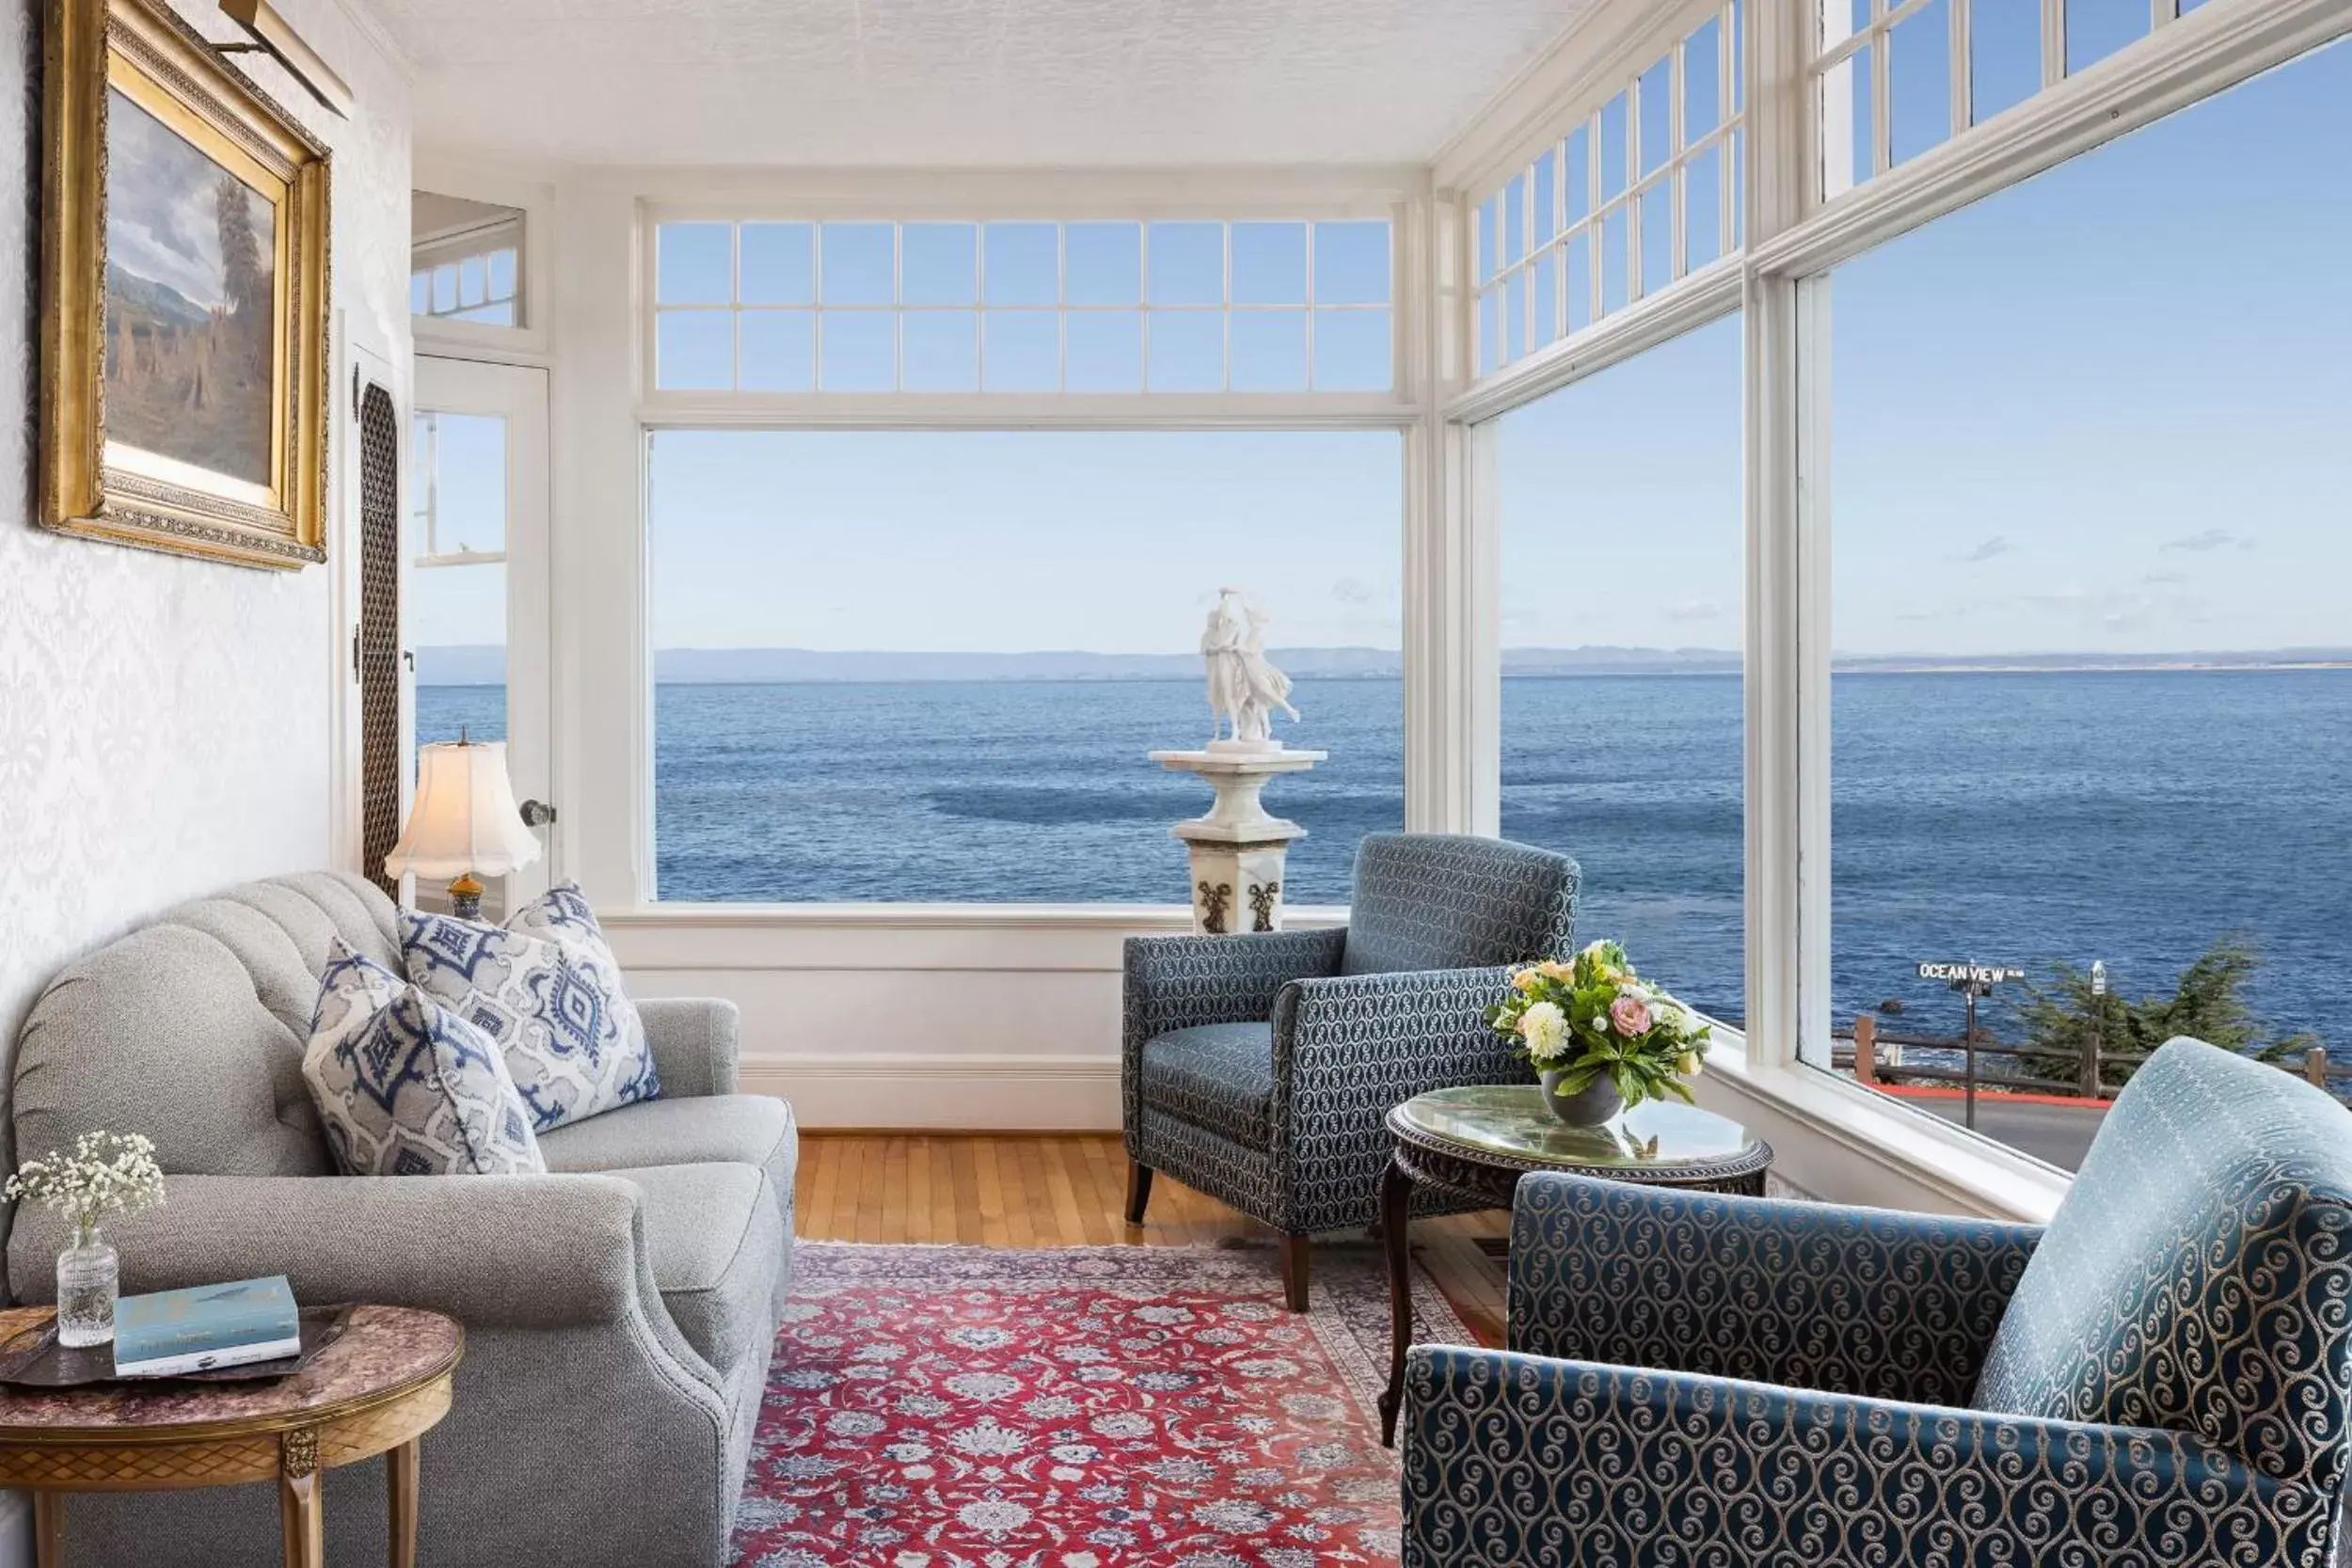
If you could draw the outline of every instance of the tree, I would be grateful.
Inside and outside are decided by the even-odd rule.
[[[2018,1006],[2026,1037],[2019,1064],[2031,1076],[2054,1082],[2077,1084],[2088,1049],[2095,1042],[2102,1059],[2111,1054],[2145,1055],[2175,1037],[2185,1035],[2270,1063],[2296,1056],[2320,1041],[2314,1034],[2300,1031],[2262,1044],[2259,1026],[2241,991],[2262,962],[2258,950],[2242,936],[2222,936],[2184,972],[2172,991],[2130,1000],[2111,987],[2106,996],[2093,996],[2090,972],[2062,963],[2054,965],[2055,982],[2047,987],[2027,983],[2026,1000]],[[2127,1081],[2137,1061],[2101,1060],[2101,1082],[2115,1086]]]

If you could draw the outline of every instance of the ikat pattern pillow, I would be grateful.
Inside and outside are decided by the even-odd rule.
[[[503,927],[441,915],[402,911],[403,955],[409,979],[497,1043],[536,1130],[543,1132],[660,1095],[658,1076],[640,1016],[623,990],[620,968],[578,886],[566,882],[516,911]]]
[[[547,1170],[528,1114],[498,1046],[479,1030],[423,994],[417,987],[335,939],[303,1061],[303,1073],[341,1170],[350,1175],[534,1175]]]

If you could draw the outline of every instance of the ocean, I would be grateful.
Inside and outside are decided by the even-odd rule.
[[[2042,979],[2054,962],[2103,961],[2121,993],[2164,990],[2218,937],[2249,938],[2264,958],[2248,998],[2272,1035],[2306,1028],[2352,1061],[2352,671],[2137,671],[1839,674],[1833,683],[1833,1008],[1838,1024],[1899,999],[1906,1029],[1957,1032],[1958,1006],[1941,985],[1913,976],[1923,958],[2011,963]],[[663,685],[657,689],[657,851],[660,897],[676,900],[1183,901],[1185,857],[1168,827],[1208,807],[1208,787],[1146,761],[1145,752],[1205,740],[1209,719],[1197,681]],[[1502,832],[1576,855],[1586,878],[1579,935],[1619,937],[1644,973],[1717,1017],[1742,1016],[1741,698],[1737,676],[1517,677],[1504,682]],[[1292,851],[1287,895],[1295,903],[1344,902],[1354,846],[1365,832],[1402,826],[1401,685],[1367,679],[1299,681],[1289,744],[1329,751],[1329,761],[1268,787],[1267,805],[1310,830]],[[500,688],[421,687],[420,736],[501,732]]]

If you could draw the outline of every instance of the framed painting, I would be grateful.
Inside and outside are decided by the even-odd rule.
[[[58,531],[256,566],[294,568],[325,559],[328,301],[328,151],[163,6],[147,0],[55,0],[45,46],[40,523]]]

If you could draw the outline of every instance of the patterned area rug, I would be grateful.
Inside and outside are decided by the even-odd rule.
[[[1379,1249],[1364,1243],[1316,1246],[1311,1313],[1285,1312],[1272,1247],[1019,1249],[803,1243],[741,1502],[735,1558],[741,1568],[1295,1568],[1395,1561],[1399,1544],[1395,1456],[1379,1446],[1375,1402],[1386,1377],[1390,1311]],[[1469,1343],[1472,1338],[1416,1263],[1417,1338]]]

